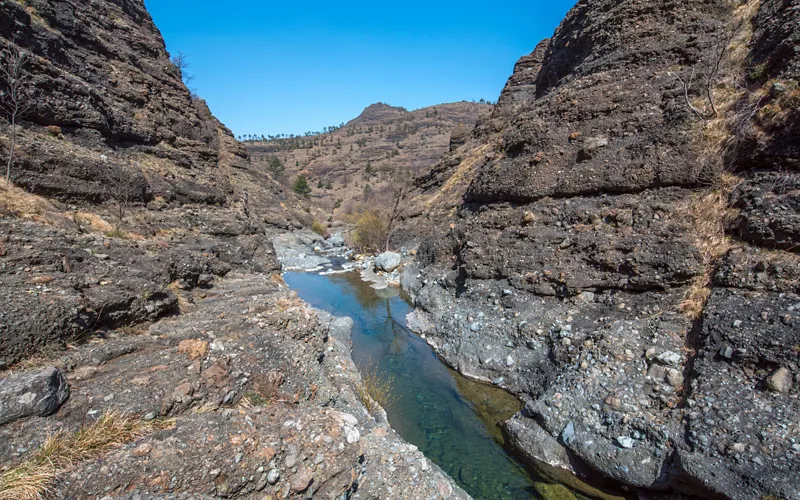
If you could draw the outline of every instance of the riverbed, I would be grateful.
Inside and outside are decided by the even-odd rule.
[[[287,283],[304,300],[313,306],[339,316],[349,316],[354,322],[352,333],[353,359],[362,372],[369,371],[390,382],[393,401],[385,408],[390,424],[404,439],[418,447],[427,457],[438,465],[475,499],[575,498],[563,487],[547,483],[532,475],[506,451],[498,423],[520,410],[521,404],[515,397],[496,387],[467,379],[444,365],[424,340],[407,330],[405,317],[412,309],[409,299],[399,288],[374,289],[355,272],[323,275],[303,272],[287,272],[284,276]]]

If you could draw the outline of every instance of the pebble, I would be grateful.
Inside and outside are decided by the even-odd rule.
[[[634,443],[635,443],[633,438],[626,436],[620,436],[616,438],[616,441],[619,446],[623,448],[629,449],[634,447]]]
[[[684,382],[684,378],[682,373],[678,370],[673,368],[668,370],[667,374],[666,379],[668,383],[671,387],[678,388],[682,386]]]
[[[573,438],[575,433],[573,421],[569,421],[563,430],[562,429],[561,438],[563,442],[568,444],[571,439]]]
[[[507,367],[511,367],[515,365],[516,363],[514,359],[509,355],[506,359],[506,365]]]
[[[747,450],[745,444],[741,443],[734,443],[729,446],[728,451],[729,454],[743,453]]]
[[[788,393],[792,387],[792,374],[787,368],[781,367],[768,377],[766,382],[769,389],[775,392],[782,393]]]
[[[667,366],[677,366],[681,364],[682,358],[680,355],[672,351],[666,351],[655,357],[658,362]]]
[[[274,468],[269,471],[269,472],[267,476],[267,479],[269,483],[274,485],[279,479],[280,477],[280,471]]]
[[[360,432],[354,427],[349,426],[345,426],[345,435],[347,443],[352,444],[357,443],[360,439]]]

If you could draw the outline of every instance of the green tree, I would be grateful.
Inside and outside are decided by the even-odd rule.
[[[285,168],[281,160],[276,156],[271,156],[269,162],[268,167],[272,173],[276,175],[280,175],[284,172]]]
[[[312,190],[308,183],[306,176],[301,174],[296,177],[292,187],[293,191],[299,195],[304,196],[308,196]]]

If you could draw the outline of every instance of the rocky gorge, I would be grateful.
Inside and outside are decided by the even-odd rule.
[[[439,135],[432,141],[442,158],[419,172],[396,237],[399,253],[353,259],[345,241],[350,226],[333,224],[327,238],[306,230],[317,214],[259,163],[185,86],[142,0],[0,0],[0,48],[32,54],[25,71],[35,98],[16,139],[9,185],[0,196],[0,498],[469,498],[451,477],[393,430],[384,411],[359,395],[364,381],[351,356],[353,321],[312,308],[287,286],[282,271],[329,270],[344,263],[379,288],[400,285],[414,300],[408,323],[448,365],[464,375],[506,389],[525,407],[501,425],[506,444],[535,473],[593,498],[800,499],[800,362],[797,168],[800,163],[800,3],[796,0],[579,0],[553,35],[518,62],[491,114],[453,132],[447,153]],[[0,155],[10,152],[10,126],[0,134]],[[415,163],[409,147],[402,160]]]

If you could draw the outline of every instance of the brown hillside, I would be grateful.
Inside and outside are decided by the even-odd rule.
[[[450,148],[451,135],[459,130],[469,131],[481,116],[490,113],[492,105],[460,102],[438,105],[411,111],[381,103],[370,105],[356,118],[332,132],[293,139],[281,139],[263,142],[248,142],[248,150],[255,164],[266,166],[273,156],[279,157],[285,168],[284,177],[287,186],[301,173],[306,175],[312,188],[311,200],[332,215],[339,216],[352,212],[356,204],[365,200],[365,196],[379,195],[386,188],[392,171],[409,172],[414,175],[431,166]]]

